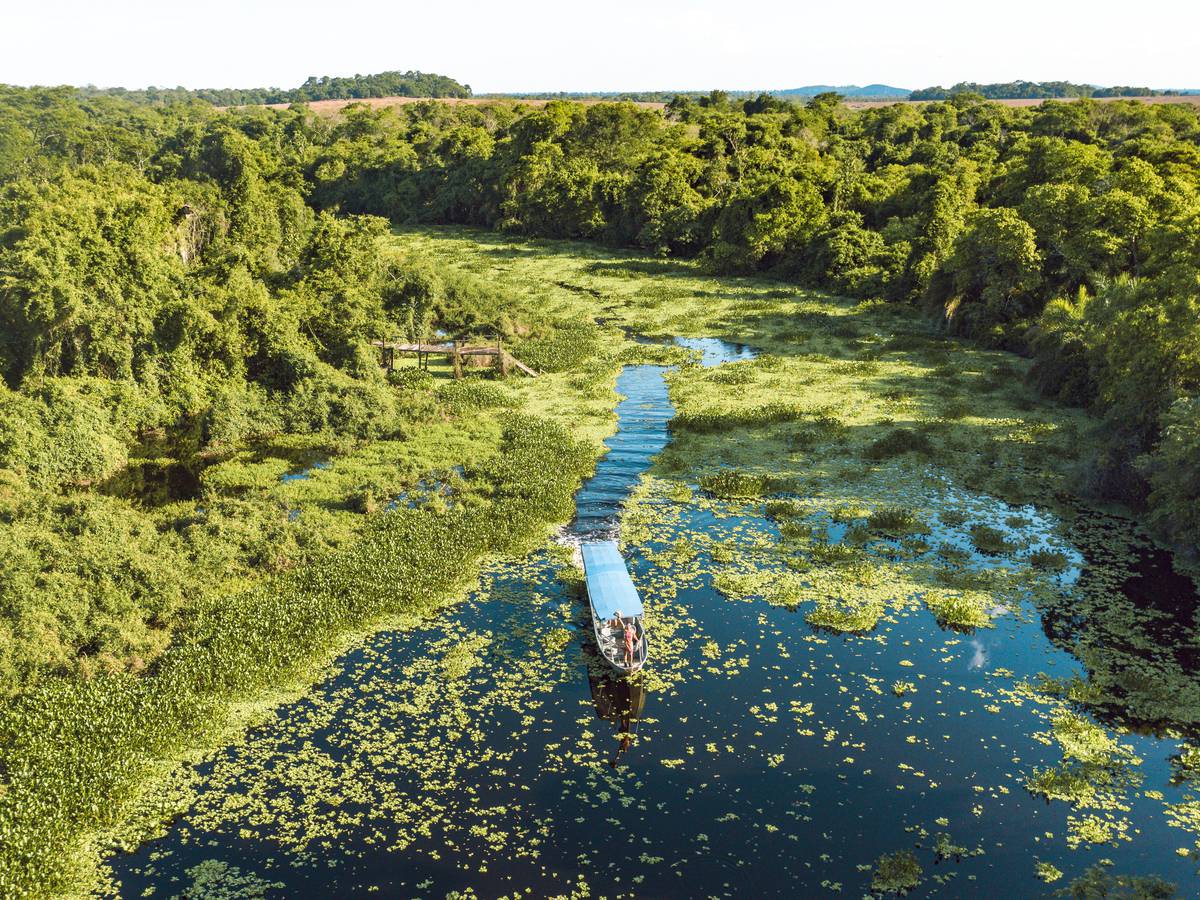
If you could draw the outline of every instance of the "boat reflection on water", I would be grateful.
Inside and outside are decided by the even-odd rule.
[[[618,677],[607,672],[593,670],[589,667],[588,680],[597,717],[613,724],[619,743],[608,763],[616,769],[621,755],[629,748],[645,705],[646,691],[641,678]]]

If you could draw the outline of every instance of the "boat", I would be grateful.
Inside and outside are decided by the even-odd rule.
[[[585,578],[597,647],[605,661],[620,672],[629,673],[641,670],[648,656],[648,644],[641,601],[615,541],[596,541],[582,544],[581,549]],[[636,634],[634,650],[631,663],[625,662],[624,629],[627,624],[632,624]]]

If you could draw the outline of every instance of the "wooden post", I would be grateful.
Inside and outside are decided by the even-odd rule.
[[[452,343],[452,355],[454,374],[456,380],[463,378],[462,361],[459,352],[459,342],[455,339]]]
[[[497,364],[501,377],[507,377],[508,371],[507,363],[499,336],[497,334],[496,343],[496,348]]]

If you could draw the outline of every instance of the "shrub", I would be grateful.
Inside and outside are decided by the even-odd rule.
[[[787,434],[785,440],[788,451],[799,452],[808,450],[815,446],[820,440],[820,435],[815,428],[800,428]]]
[[[884,611],[883,604],[876,601],[854,601],[845,599],[841,601],[824,600],[819,601],[816,609],[805,616],[806,621],[812,626],[837,632],[858,633],[865,633],[875,628]]]
[[[210,406],[201,419],[200,441],[209,446],[233,446],[251,440],[263,438],[282,429],[282,421],[277,407],[272,404],[265,390],[256,384],[234,381],[220,386],[215,390]]]
[[[412,392],[428,391],[434,389],[434,378],[430,373],[415,366],[411,366],[388,371],[387,376],[389,383],[403,391]]]
[[[747,385],[755,382],[755,374],[750,363],[730,363],[715,368],[708,376],[708,380],[714,383],[725,385]]]
[[[673,432],[686,430],[702,433],[712,433],[735,429],[760,427],[793,421],[806,417],[807,413],[805,409],[795,404],[777,401],[757,407],[737,410],[714,409],[680,413],[670,420],[668,427]]]
[[[599,329],[590,323],[559,324],[548,336],[535,338],[522,343],[515,352],[522,362],[539,372],[552,373],[569,371],[580,367],[590,358],[598,354],[600,349]]]
[[[871,889],[876,892],[904,894],[918,886],[922,876],[922,869],[915,855],[911,851],[903,850],[881,856],[877,862],[871,883]]]
[[[786,540],[808,540],[812,535],[812,530],[810,526],[802,520],[792,519],[783,520],[779,525],[780,536]]]
[[[979,602],[959,594],[948,594],[938,591],[927,591],[923,596],[923,600],[928,609],[933,612],[940,625],[957,631],[970,632],[977,628],[990,627],[994,624],[987,612]]]
[[[876,461],[888,459],[909,453],[915,453],[922,456],[931,456],[934,452],[934,447],[926,435],[907,428],[897,428],[870,444],[863,452],[865,458]]]
[[[1030,564],[1035,568],[1047,571],[1061,571],[1068,567],[1069,560],[1064,554],[1054,551],[1039,550],[1030,554],[1029,559]]]
[[[795,500],[789,499],[778,498],[769,500],[765,504],[764,509],[767,516],[777,520],[781,520],[803,514],[803,509]]]
[[[378,438],[395,432],[398,416],[395,392],[388,389],[383,379],[368,381],[360,380],[331,367],[319,364],[316,374],[300,382],[293,393],[286,398],[283,417],[286,430],[296,433],[330,431],[365,439]]]
[[[201,484],[206,491],[227,495],[234,495],[255,489],[264,490],[276,485],[294,466],[290,461],[275,456],[256,460],[253,451],[243,451],[229,459],[211,466],[204,470],[200,477]]]
[[[103,398],[87,384],[58,380],[48,383],[35,397],[18,394],[0,386],[0,466],[21,473],[37,486],[51,487],[99,481],[113,474],[127,462],[127,447],[121,431],[113,422]]]
[[[763,476],[735,470],[723,470],[717,473],[701,476],[700,487],[713,496],[724,499],[747,499],[761,497],[765,488],[765,480]]]
[[[942,405],[939,411],[941,418],[949,420],[960,420],[970,415],[972,411],[972,407],[967,401],[955,398],[945,401]]]
[[[868,518],[868,526],[873,530],[896,534],[906,534],[923,529],[916,514],[912,510],[902,507],[895,506],[882,508],[872,512]]]
[[[862,552],[859,548],[845,544],[819,544],[814,545],[809,552],[813,561],[822,564],[845,565],[857,562],[862,558]]]
[[[451,414],[458,415],[474,410],[514,406],[514,401],[510,392],[498,384],[474,376],[442,384],[437,390],[437,398]]]

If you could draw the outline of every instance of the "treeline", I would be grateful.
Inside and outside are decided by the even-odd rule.
[[[816,95],[836,93],[848,99],[863,100],[908,100],[911,93],[907,90],[879,84],[865,86],[847,85],[840,86],[822,85],[811,85],[765,92],[760,90],[727,90],[584,92],[529,92],[477,94],[480,99],[512,99],[623,102],[621,101],[668,103],[677,97],[698,100],[715,94],[742,100],[768,94],[779,99],[806,101]]]
[[[1141,97],[1162,95],[1168,92],[1152,90],[1146,87],[1122,86],[1104,87],[1060,81],[1044,82],[1033,82],[1020,80],[1014,82],[981,84],[970,82],[961,82],[949,88],[935,86],[913,91],[909,99],[922,101],[947,100],[957,94],[970,93],[980,95],[987,99],[1048,99]]]
[[[218,106],[233,106],[376,98],[394,96],[444,98],[465,98],[471,96],[471,88],[447,76],[413,71],[390,71],[371,75],[357,75],[349,77],[311,76],[300,86],[294,89],[262,88],[239,89],[229,88],[205,88],[197,89],[154,87],[140,89],[83,87],[77,90],[82,99],[105,96],[118,98],[141,104],[158,105],[199,101]]]
[[[530,92],[491,93],[473,95],[480,99],[511,100],[537,100],[542,101],[557,100],[574,102],[591,101],[652,103],[666,103],[678,95],[698,97],[707,92],[667,91],[648,90],[643,91],[595,92],[534,91]]]

